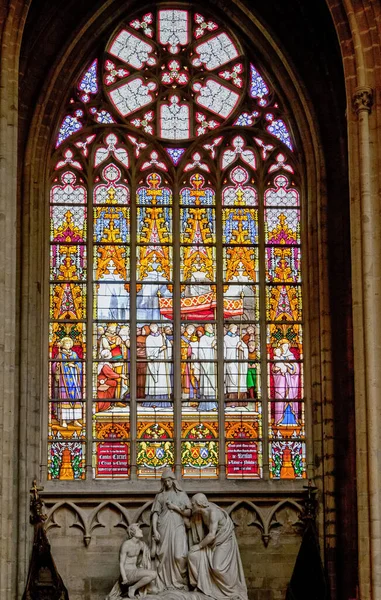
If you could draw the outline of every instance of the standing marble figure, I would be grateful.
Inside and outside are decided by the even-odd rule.
[[[233,522],[227,513],[215,504],[208,501],[204,494],[199,493],[192,497],[192,508],[191,531],[194,544],[190,549],[188,557],[189,576],[191,585],[198,591],[217,600],[233,599],[238,600],[247,600],[247,589],[239,551],[235,535]]]
[[[155,556],[157,563],[157,577],[155,583],[158,592],[169,590],[188,590],[187,563],[188,544],[185,520],[191,516],[191,504],[187,495],[176,480],[175,476],[170,468],[165,468],[161,476],[162,488],[156,496],[151,510],[152,518],[151,532],[152,538],[151,557]]]

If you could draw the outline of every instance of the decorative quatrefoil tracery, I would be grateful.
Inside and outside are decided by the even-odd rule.
[[[257,68],[247,60],[245,51],[231,33],[226,32],[221,25],[199,13],[179,8],[158,8],[156,12],[148,12],[124,23],[111,37],[102,57],[94,58],[80,79],[76,91],[76,98],[71,99],[72,111],[64,117],[56,141],[56,148],[69,137],[93,122],[103,125],[109,125],[119,122],[173,144],[184,143],[226,125],[249,127],[262,124],[268,133],[293,150],[293,145],[289,129],[269,84]]]

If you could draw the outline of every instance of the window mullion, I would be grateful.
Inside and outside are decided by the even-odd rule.
[[[264,180],[259,182],[258,191],[259,202],[258,211],[259,254],[259,305],[260,327],[260,348],[261,360],[260,358],[261,394],[262,424],[262,475],[264,480],[269,480],[269,459],[268,436],[268,407],[267,360],[266,301],[266,280],[265,257],[265,242],[264,219]]]
[[[225,480],[226,476],[226,457],[225,442],[225,406],[224,371],[224,298],[223,289],[224,285],[223,276],[223,255],[222,232],[222,184],[220,180],[217,180],[216,185],[216,287],[217,309],[217,322],[216,326],[217,330],[217,356],[218,360],[217,369],[218,393],[218,407],[219,451],[219,480]]]
[[[137,328],[136,311],[136,243],[137,221],[136,199],[137,179],[138,175],[135,165],[131,165],[131,190],[130,213],[130,456],[131,472],[130,476],[132,480],[137,479],[137,463],[136,459],[137,453],[137,405],[136,374],[137,370],[136,359]]]
[[[93,365],[93,290],[94,284],[93,263],[94,243],[93,239],[94,233],[94,183],[91,169],[89,169],[88,180],[87,219],[87,287],[86,310],[86,371],[85,375],[86,387],[86,403],[85,407],[86,415],[86,428],[87,434],[86,438],[87,442],[86,449],[86,478],[90,481],[93,477],[93,439],[95,436],[93,429],[93,379],[92,375]]]
[[[179,196],[179,185],[176,179],[173,189],[173,282],[174,286],[173,293],[173,303],[174,309],[173,313],[174,345],[173,362],[174,384],[174,431],[175,453],[175,471],[177,476],[181,476],[182,469],[181,452],[182,395],[181,384],[181,335],[180,286],[180,219]]]

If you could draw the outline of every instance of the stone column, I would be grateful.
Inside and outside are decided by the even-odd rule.
[[[0,598],[6,600],[16,598],[17,499],[18,463],[17,447],[18,427],[18,398],[17,387],[18,375],[17,328],[17,294],[16,285],[18,268],[17,257],[17,95],[18,80],[13,59],[14,49],[17,45],[17,36],[5,25],[1,39],[0,100],[0,268],[0,458]]]
[[[369,118],[373,102],[373,91],[370,87],[362,86],[355,90],[352,100],[358,120],[358,179],[357,218],[352,224],[353,250],[354,321],[357,332],[355,340],[356,420],[356,427],[359,530],[359,557],[360,595],[361,599],[381,600],[381,438],[380,434],[381,416],[381,381],[380,377],[381,345],[381,233],[380,200],[372,184],[372,159]]]
[[[19,348],[20,326],[19,316],[20,294],[20,220],[18,175],[21,175],[18,160],[18,114],[19,56],[24,26],[31,0],[10,0],[0,5],[0,228],[0,418],[0,600],[15,600],[24,590],[18,590],[17,575],[19,564],[17,555],[19,522],[18,516],[20,459],[19,454]]]

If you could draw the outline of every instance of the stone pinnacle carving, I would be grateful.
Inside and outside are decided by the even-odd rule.
[[[38,487],[36,479],[34,480],[30,492],[31,498],[30,502],[31,514],[30,520],[34,527],[34,535],[33,546],[26,586],[22,600],[69,600],[68,592],[58,572],[51,552],[51,548],[44,528],[47,517],[44,511],[44,505],[39,493],[44,490],[42,487]]]

